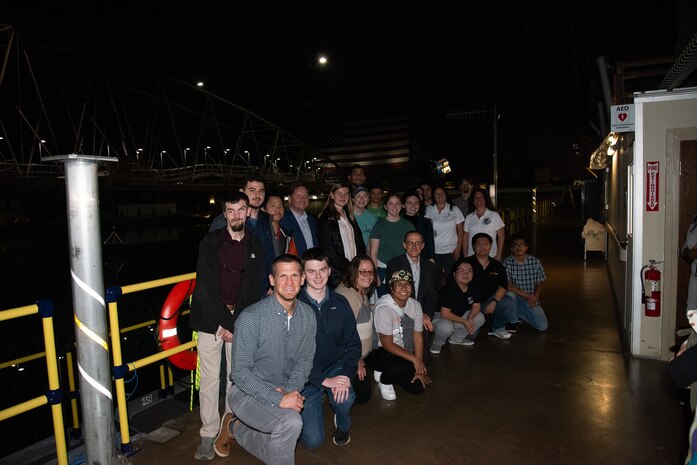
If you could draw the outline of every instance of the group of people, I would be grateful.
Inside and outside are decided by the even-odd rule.
[[[197,267],[197,282],[191,304],[190,326],[197,332],[200,375],[201,442],[194,456],[200,461],[229,455],[233,441],[267,464],[293,464],[297,442],[308,448],[320,447],[325,441],[323,405],[325,394],[334,415],[333,443],[340,446],[350,443],[351,408],[371,400],[373,378],[383,399],[396,400],[396,386],[411,394],[422,394],[432,382],[426,366],[445,344],[472,346],[482,327],[488,322],[490,335],[509,340],[520,320],[543,332],[548,322],[539,302],[545,275],[540,261],[528,254],[524,238],[513,238],[510,256],[501,262],[505,228],[485,189],[474,189],[468,180],[461,184],[462,197],[449,204],[444,187],[423,184],[400,195],[364,184],[366,179],[364,168],[354,165],[346,181],[334,184],[318,217],[307,211],[310,196],[307,186],[297,182],[289,188],[287,209],[282,194],[267,193],[263,178],[249,177],[240,189],[222,198],[223,213],[212,221],[210,230],[200,243]],[[219,406],[221,377],[225,383],[225,406]],[[470,206],[465,214],[458,203]]]

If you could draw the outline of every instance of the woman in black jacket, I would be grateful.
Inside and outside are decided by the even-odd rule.
[[[341,182],[333,185],[326,203],[318,218],[318,233],[320,246],[328,256],[331,269],[330,284],[334,287],[340,283],[343,275],[348,268],[351,260],[357,255],[362,255],[366,253],[366,248],[358,225],[353,216],[353,210],[348,183]]]

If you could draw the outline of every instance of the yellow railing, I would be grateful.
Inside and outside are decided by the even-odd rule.
[[[39,313],[42,318],[45,352],[28,357],[22,358],[32,360],[42,357],[46,358],[49,389],[48,393],[0,411],[0,422],[50,403],[53,421],[57,460],[58,465],[68,465],[68,460],[61,401],[61,394],[58,369],[53,322],[54,307],[52,301],[44,300],[37,302],[37,304],[0,311],[0,322],[12,319]]]
[[[130,454],[132,450],[128,420],[127,403],[124,378],[127,373],[157,362],[173,355],[193,348],[197,346],[197,340],[193,340],[168,350],[162,351],[150,356],[124,364],[122,357],[121,344],[118,315],[118,307],[117,300],[122,295],[148,290],[181,282],[195,279],[196,273],[191,273],[119,287],[111,287],[107,292],[107,298],[110,324],[115,383],[119,417],[119,427],[121,435],[121,453]],[[161,379],[164,378],[164,370],[161,370]],[[143,324],[134,326],[141,328]],[[160,385],[164,385],[163,380]]]
[[[58,368],[55,346],[55,337],[53,329],[53,305],[48,301],[41,301],[36,304],[0,311],[0,322],[8,320],[41,313],[44,325],[44,335],[46,351],[36,353],[0,363],[0,369],[6,368],[46,357],[49,381],[49,393],[0,411],[0,421],[5,420],[50,403],[52,408],[58,465],[66,465],[68,461],[62,410]],[[121,340],[120,335],[157,324],[157,320],[150,320],[119,329],[117,299],[120,295],[138,292],[190,280],[196,277],[195,273],[181,275],[120,287],[110,288],[108,293],[117,290],[115,299],[109,302],[110,332],[113,357],[114,371],[123,375],[115,377],[121,436],[122,452],[130,452],[131,448],[123,374],[141,368],[165,359],[174,354],[195,348],[197,344],[196,340],[181,345],[123,365],[121,350]],[[80,426],[78,412],[75,375],[72,352],[66,351],[66,359],[69,396],[71,403],[72,427],[74,431],[79,431]],[[174,385],[173,371],[160,365],[160,388],[162,392]],[[186,310],[181,314],[188,314],[191,310]]]

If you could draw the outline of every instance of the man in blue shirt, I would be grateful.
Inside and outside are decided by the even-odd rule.
[[[518,318],[526,322],[539,331],[545,331],[548,327],[548,320],[540,304],[540,295],[546,276],[542,265],[539,259],[527,253],[528,247],[523,237],[516,237],[512,240],[511,249],[512,254],[505,258],[503,262],[508,278],[508,295],[515,299]]]
[[[334,418],[336,429],[333,435],[333,443],[340,446],[350,443],[349,429],[351,425],[350,412],[356,397],[352,387],[352,377],[356,374],[358,362],[361,356],[361,343],[357,331],[355,316],[346,298],[330,289],[328,283],[331,270],[326,252],[319,248],[312,248],[305,251],[302,256],[305,277],[305,286],[297,298],[313,307],[317,321],[316,350],[313,365],[308,381],[301,394],[305,397],[304,408],[302,412],[303,424],[300,440],[307,448],[316,448],[322,445],[325,437],[322,405],[325,392],[328,397],[329,405],[335,413]]]
[[[292,184],[289,191],[288,208],[285,212],[280,224],[293,235],[298,253],[301,257],[305,250],[319,245],[317,225],[317,219],[310,213],[306,212],[309,202],[309,190],[304,184],[297,182]]]

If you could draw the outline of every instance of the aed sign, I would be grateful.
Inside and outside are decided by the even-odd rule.
[[[613,105],[611,112],[611,132],[629,132],[634,131],[634,104],[625,104],[621,105]]]
[[[659,203],[659,173],[660,175],[659,166],[659,162],[646,162],[646,212],[653,212],[658,211]]]

